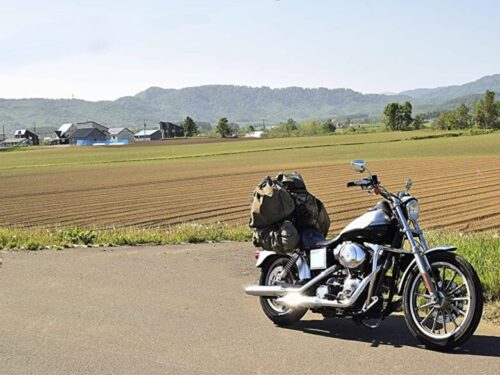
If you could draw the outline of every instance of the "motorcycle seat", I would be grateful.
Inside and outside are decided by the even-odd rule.
[[[301,242],[301,249],[306,250],[316,249],[326,247],[333,247],[337,242],[339,238],[338,236],[328,240],[315,228],[308,228],[301,231],[300,235],[301,239],[300,244]]]

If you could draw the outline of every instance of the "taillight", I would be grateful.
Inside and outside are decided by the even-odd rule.
[[[255,251],[255,255],[254,256],[256,260],[259,258],[260,253],[260,249],[257,248]]]

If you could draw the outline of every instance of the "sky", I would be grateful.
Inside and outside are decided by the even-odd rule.
[[[466,83],[486,75],[500,73],[500,0],[387,1],[335,0],[165,0],[120,1],[108,0],[20,0],[12,1],[0,0],[0,98],[79,98],[89,100],[113,100],[119,97],[133,95],[151,86],[178,88],[210,84],[225,84],[278,87],[300,86],[305,87],[350,88],[365,93],[397,92],[408,89]]]

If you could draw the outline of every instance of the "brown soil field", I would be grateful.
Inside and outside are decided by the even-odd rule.
[[[234,223],[247,223],[252,190],[264,176],[277,174],[281,170],[264,162],[243,169],[237,165],[209,160],[195,163],[136,163],[61,169],[42,169],[30,171],[12,171],[2,177],[0,188],[1,200],[0,225],[41,226],[73,225],[84,226],[158,226],[162,227],[187,221],[200,222],[224,221]],[[374,161],[369,164],[370,170],[378,175],[383,185],[393,191],[402,190],[407,177],[412,177],[414,184],[411,192],[420,199],[423,227],[468,230],[500,230],[500,190],[496,188],[500,183],[500,156],[466,158],[430,158],[411,160]],[[309,191],[324,202],[332,219],[331,234],[336,232],[380,199],[354,188],[346,189],[346,182],[358,178],[346,162],[299,166],[298,170],[305,178]]]

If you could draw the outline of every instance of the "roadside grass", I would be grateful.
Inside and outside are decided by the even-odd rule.
[[[470,232],[464,233],[460,232],[438,231],[427,231],[427,238],[429,246],[443,244],[449,244],[457,247],[457,252],[471,263],[475,268],[482,283],[484,291],[484,295],[487,300],[500,300],[500,238],[498,232]]]
[[[17,227],[0,227],[0,249],[38,250],[45,249],[60,249],[79,246],[116,246],[155,245],[231,241],[250,241],[252,232],[247,226],[239,225],[232,225],[220,222],[211,224],[184,223],[179,225],[163,228],[156,227],[150,228],[136,228],[132,227],[114,228],[79,228],[75,227],[67,228]],[[427,238],[430,246],[442,244],[449,244],[458,247],[457,252],[473,264],[481,280],[484,290],[484,295],[487,300],[500,300],[500,239],[497,232],[475,232],[465,233],[450,231],[427,231]]]
[[[67,228],[57,227],[52,228],[36,227],[0,227],[0,249],[32,250],[55,249],[60,249],[81,246],[116,246],[157,245],[230,241],[247,241],[251,239],[251,233],[248,228],[240,225],[231,225],[223,223],[204,224],[188,223],[162,228],[157,227],[145,228],[128,227],[114,228],[103,228],[95,227],[85,228],[71,227]]]

